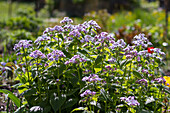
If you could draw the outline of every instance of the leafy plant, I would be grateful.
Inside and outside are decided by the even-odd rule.
[[[73,112],[77,111],[104,112],[117,112],[115,111],[124,112],[138,112],[142,111],[151,112],[161,112],[163,107],[167,108],[168,104],[163,100],[168,99],[169,95],[168,87],[165,84],[165,80],[159,70],[162,64],[163,66],[162,57],[166,54],[158,48],[149,47],[153,44],[142,34],[135,36],[132,43],[132,46],[126,44],[123,39],[117,40],[113,37],[113,35],[106,32],[97,33],[100,28],[96,22],[92,20],[78,25],[72,25],[72,21],[70,18],[66,17],[61,22],[62,26],[57,25],[52,28],[46,28],[42,36],[38,37],[33,43],[31,40],[20,40],[19,43],[14,46],[14,49],[17,53],[19,60],[20,67],[18,67],[17,71],[20,82],[17,86],[20,93],[26,100],[28,109],[24,109],[32,112],[36,111],[48,113],[49,112]]]

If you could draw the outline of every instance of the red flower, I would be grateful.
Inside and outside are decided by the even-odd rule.
[[[149,47],[148,49],[148,53],[152,53],[151,54],[155,51],[153,51],[154,47]]]

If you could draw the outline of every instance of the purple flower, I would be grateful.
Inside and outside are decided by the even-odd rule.
[[[103,79],[99,78],[99,76],[95,74],[90,74],[90,76],[88,78],[87,76],[83,77],[82,81],[95,82],[101,81]]]
[[[137,100],[136,101],[134,96],[129,96],[128,98],[124,97],[119,98],[122,99],[120,100],[125,102],[130,106],[139,106],[140,104]]]
[[[47,40],[45,41],[52,39],[50,37],[46,35],[43,35],[39,37],[33,42],[36,43],[38,45],[43,41]]]
[[[154,81],[157,81],[159,83],[165,83],[167,81],[162,77],[154,79]]]
[[[64,19],[59,22],[63,24],[68,24],[73,23],[73,20],[68,17],[64,17]]]
[[[149,82],[145,79],[141,79],[137,81],[139,83],[145,85],[147,85],[147,82]]]
[[[44,34],[45,34],[51,31],[53,31],[55,30],[49,27],[47,28],[46,29],[43,33]]]
[[[2,62],[1,61],[1,65],[4,66],[8,63]]]
[[[30,57],[37,58],[42,58],[42,59],[47,57],[40,51],[38,50],[34,50],[36,51],[31,52]]]
[[[138,56],[137,59],[138,62],[142,61],[141,60],[140,56]]]
[[[81,34],[77,29],[72,31],[67,35],[75,37],[80,37]]]
[[[149,74],[148,70],[147,69],[143,69],[142,72],[142,73]]]
[[[92,91],[91,92],[88,88],[86,91],[79,95],[82,97],[87,96],[92,96],[96,94],[96,92]]]
[[[61,26],[56,25],[54,28],[57,32],[57,33],[61,33],[65,31],[64,30]]]
[[[111,58],[107,60],[112,63],[116,62],[116,58],[112,58],[114,57]]]
[[[138,34],[140,35],[136,35],[134,38],[134,41],[131,43],[137,46],[141,46],[143,48],[147,48],[149,46],[147,45],[152,45],[152,42],[151,44],[147,38],[146,38],[144,34]]]
[[[54,50],[53,52],[48,54],[47,57],[49,60],[54,61],[52,60],[57,60],[61,57],[66,57],[64,53],[62,51],[58,50]]]
[[[86,59],[81,58],[80,55],[75,55],[70,59],[68,59],[70,60],[65,62],[66,65],[72,63],[78,64],[78,63],[82,62],[86,62]]]
[[[49,66],[49,64],[47,63],[45,63],[45,67]]]
[[[87,23],[92,27],[92,28],[96,30],[97,29],[101,29],[101,27],[95,22],[97,21],[91,20]]]
[[[23,49],[31,47],[33,45],[29,43],[33,42],[30,40],[20,40],[18,44],[15,44],[14,49],[16,51],[21,50],[21,48],[25,48]]]

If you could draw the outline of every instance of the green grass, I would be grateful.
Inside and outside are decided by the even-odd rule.
[[[4,1],[0,1],[0,21],[6,20],[7,19],[11,17],[15,17],[16,16],[18,11],[21,10],[26,10],[30,8],[34,9],[34,4],[32,3],[27,3],[13,2],[12,5],[12,11],[10,16],[9,13],[9,3],[6,1],[8,0]]]

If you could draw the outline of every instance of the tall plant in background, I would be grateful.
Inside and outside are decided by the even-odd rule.
[[[70,18],[66,17],[61,21],[61,26],[56,25],[54,28],[46,28],[42,36],[38,37],[33,43],[31,40],[20,40],[19,43],[14,46],[14,49],[17,53],[19,66],[17,70],[18,78],[21,82],[16,86],[20,93],[25,98],[20,101],[26,107],[19,107],[17,111],[27,111],[36,112],[40,111],[45,113],[52,112],[54,113],[82,111],[99,112],[153,112],[161,112],[168,109],[169,103],[164,101],[169,99],[169,77],[163,78],[160,68],[163,63],[161,58],[166,54],[158,48],[151,47],[152,43],[142,34],[135,36],[131,46],[126,44],[123,39],[117,40],[112,35],[105,32],[97,32],[100,27],[95,21],[91,20],[78,25],[72,25],[73,22]]]

